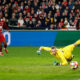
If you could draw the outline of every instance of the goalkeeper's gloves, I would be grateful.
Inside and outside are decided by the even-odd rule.
[[[38,49],[37,54],[40,55],[41,53],[40,49],[39,51]]]
[[[42,54],[41,53],[41,46],[37,52],[38,55]]]

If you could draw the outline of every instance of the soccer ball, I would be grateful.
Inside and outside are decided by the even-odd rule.
[[[78,62],[76,61],[72,61],[70,64],[71,69],[77,69],[78,67]]]

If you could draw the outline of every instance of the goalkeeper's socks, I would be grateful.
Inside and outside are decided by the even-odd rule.
[[[74,43],[79,45],[80,44],[80,40],[79,40]]]

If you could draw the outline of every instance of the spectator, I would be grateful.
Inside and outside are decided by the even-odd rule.
[[[50,30],[54,30],[54,25],[52,23],[50,26]]]
[[[79,18],[76,25],[77,29],[80,30],[80,16]]]
[[[36,22],[37,22],[35,18],[32,18],[32,22],[34,27],[36,26]]]
[[[70,26],[77,26],[79,15],[80,17],[80,0],[0,0],[0,18],[5,17],[7,23],[10,23],[7,25],[17,26],[17,22],[17,21],[19,22],[18,25],[19,23],[23,23],[20,25],[23,26],[25,25],[21,25],[24,23],[25,23],[26,27],[33,25],[34,26],[29,28],[35,28],[35,27],[39,28],[39,29],[43,27],[44,29],[46,28],[50,28],[50,26],[53,26],[53,29],[60,29],[65,27],[65,24],[69,23]],[[66,22],[65,19],[65,18],[67,18]],[[79,28],[78,26],[77,29]],[[16,15],[13,15],[14,14]]]
[[[29,24],[29,18],[25,17],[24,20],[24,22],[26,26],[27,28]]]
[[[12,26],[17,26],[17,20],[14,13],[13,13],[12,17],[9,22],[10,22],[9,25]]]
[[[24,27],[24,21],[22,17],[19,17],[18,22],[18,27]]]
[[[42,26],[41,21],[39,19],[36,26],[37,28],[41,28]]]
[[[30,20],[28,27],[29,28],[34,28],[33,22],[31,21]]]
[[[40,15],[41,13],[40,9],[37,10],[37,15]]]
[[[9,19],[8,21],[9,18],[7,13],[5,13],[5,20],[8,26],[9,21],[8,23]]]
[[[59,26],[61,28],[63,28],[64,24],[63,23],[63,17],[60,21]]]

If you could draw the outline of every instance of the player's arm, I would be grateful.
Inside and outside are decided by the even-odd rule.
[[[7,30],[8,32],[9,30],[9,29],[6,23],[4,21],[4,25],[3,25]]]
[[[52,48],[48,47],[41,46],[37,52],[39,54],[41,54],[41,50],[50,51],[51,49]]]
[[[68,63],[66,59],[62,54],[65,54],[63,53],[62,52],[58,50],[57,52],[59,57],[61,61],[61,64],[59,65],[67,65]]]
[[[41,50],[50,51],[52,49],[50,47],[46,47],[42,46],[38,49]]]

